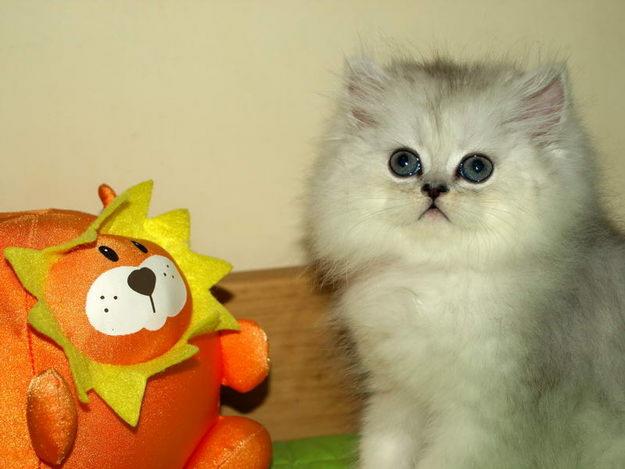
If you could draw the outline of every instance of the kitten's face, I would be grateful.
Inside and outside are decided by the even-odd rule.
[[[573,116],[565,116],[565,84],[557,78],[527,97],[520,96],[522,78],[508,69],[474,71],[454,84],[415,68],[411,73],[386,70],[368,71],[369,86],[374,73],[378,74],[374,86],[356,88],[356,100],[348,101],[346,114],[339,117],[331,131],[331,141],[319,163],[314,177],[311,204],[313,246],[318,256],[332,262],[341,261],[345,264],[359,264],[375,258],[400,257],[417,261],[444,263],[475,263],[522,254],[552,244],[592,202],[588,187],[592,171],[585,159],[580,138],[575,136]],[[401,149],[408,150],[389,163],[392,154]],[[434,203],[438,210],[427,210]]]

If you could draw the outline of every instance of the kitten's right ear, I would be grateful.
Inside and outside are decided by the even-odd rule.
[[[564,63],[544,66],[525,74],[516,82],[517,92],[520,98],[518,106],[511,121],[524,128],[534,139],[541,143],[549,143],[557,139],[559,129],[566,118],[570,101],[568,85],[568,73]]]
[[[377,123],[374,115],[374,111],[377,102],[381,99],[388,77],[385,71],[371,58],[364,56],[360,56],[355,58],[347,59],[345,63],[345,95],[346,103],[350,116],[355,124],[360,127],[374,127]]]

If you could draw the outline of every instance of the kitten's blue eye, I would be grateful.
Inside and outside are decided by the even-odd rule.
[[[422,174],[422,166],[421,161],[417,153],[411,150],[405,149],[399,149],[392,153],[389,160],[389,169],[397,176],[403,178]]]
[[[493,163],[489,158],[481,154],[471,154],[464,157],[458,167],[458,176],[459,176],[472,183],[481,183],[487,180],[492,174],[494,167]]]

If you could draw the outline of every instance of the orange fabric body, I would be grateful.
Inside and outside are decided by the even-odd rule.
[[[29,468],[42,467],[31,446],[26,418],[28,386],[32,378],[45,370],[53,369],[68,383],[78,410],[76,441],[63,467],[169,468],[182,467],[200,443],[210,437],[209,429],[218,422],[219,390],[222,380],[222,353],[219,334],[205,335],[191,341],[201,349],[194,357],[149,380],[143,402],[139,424],[136,428],[130,427],[117,417],[95,393],[89,392],[90,403],[82,406],[76,397],[72,378],[63,352],[52,342],[34,332],[27,324],[27,315],[35,300],[24,290],[2,255],[3,249],[8,246],[30,247],[39,249],[67,241],[83,231],[95,217],[79,212],[51,210],[13,214],[0,214],[0,351],[0,459],[2,467]],[[264,443],[259,446],[255,458],[265,461],[257,467],[268,467],[271,451]],[[246,426],[231,435],[239,439],[245,432]],[[227,466],[248,469],[244,462],[239,466]],[[258,435],[257,423],[252,431]]]

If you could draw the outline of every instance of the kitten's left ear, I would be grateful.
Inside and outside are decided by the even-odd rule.
[[[562,63],[542,67],[527,73],[515,81],[515,92],[519,99],[513,111],[514,115],[510,121],[523,128],[537,142],[547,144],[557,140],[558,133],[569,112],[570,102],[570,95],[568,83],[568,73],[566,64]]]
[[[345,97],[346,105],[349,114],[355,124],[359,127],[374,127],[377,123],[375,116],[375,112],[377,105],[381,98],[388,76],[382,67],[372,59],[366,56],[360,56],[346,60],[345,65],[345,72],[346,90]]]

